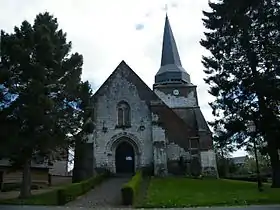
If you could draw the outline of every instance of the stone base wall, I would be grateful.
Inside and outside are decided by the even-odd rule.
[[[157,176],[165,176],[168,174],[167,165],[167,149],[166,145],[167,141],[165,134],[165,130],[156,124],[157,122],[154,121],[153,124],[154,123],[152,127],[153,148],[153,152],[154,170],[154,175]],[[152,117],[155,118],[155,117],[156,116]]]
[[[201,160],[202,172],[204,176],[218,177],[217,165],[216,160],[216,155],[214,151],[213,150],[210,150],[206,151],[202,151],[200,152]]]
[[[178,175],[183,175],[187,173],[188,169],[188,162],[190,162],[190,153],[182,148],[176,144],[172,142],[167,145],[167,149],[168,163],[167,161],[168,168],[168,172],[169,174]]]

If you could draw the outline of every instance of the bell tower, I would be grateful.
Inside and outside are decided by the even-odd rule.
[[[173,33],[171,27],[169,19],[166,13],[165,21],[163,37],[162,52],[160,69],[158,71],[155,77],[155,82],[153,86],[154,92],[171,108],[177,108],[198,107],[197,95],[196,90],[196,86],[191,83],[190,76],[187,72],[182,66],[182,65],[178,50]]]
[[[188,125],[195,131],[196,135],[189,139],[190,142],[189,149],[191,157],[191,162],[198,163],[201,167],[201,171],[212,176],[218,176],[215,155],[213,148],[212,134],[204,117],[200,109],[198,102],[196,86],[191,83],[190,75],[188,73],[183,67],[180,58],[178,50],[170,24],[168,16],[166,15],[164,28],[162,49],[161,64],[159,69],[155,77],[155,82],[153,86],[153,90],[162,101],[168,106]]]

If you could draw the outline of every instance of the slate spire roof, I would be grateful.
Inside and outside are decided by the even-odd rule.
[[[190,76],[182,66],[179,54],[173,33],[170,24],[169,19],[167,14],[166,14],[164,30],[163,39],[162,49],[161,66],[155,77],[155,84],[174,83],[190,83]]]

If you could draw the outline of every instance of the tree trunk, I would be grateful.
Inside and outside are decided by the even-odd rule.
[[[75,146],[74,161],[74,165],[72,177],[72,183],[76,183],[84,180],[85,179],[84,170],[84,158],[83,143],[79,141],[77,141]]]
[[[31,160],[26,160],[23,167],[22,180],[21,188],[19,197],[22,198],[27,198],[31,196]]]
[[[80,158],[81,160],[80,153],[79,155],[78,143],[76,143],[74,151],[74,165],[72,173],[72,183],[76,183],[80,181],[81,181],[80,174],[81,166],[81,162]]]
[[[224,176],[225,177],[229,176],[228,175],[228,174],[227,159],[224,154],[223,149],[221,149],[222,162],[223,168],[224,172],[223,170]]]
[[[269,152],[270,157],[271,161],[272,173],[272,186],[270,187],[275,188],[280,188],[280,161],[278,151],[276,148],[271,148]]]

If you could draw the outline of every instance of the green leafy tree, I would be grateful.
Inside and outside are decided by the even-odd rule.
[[[263,137],[268,146],[268,153],[270,157],[273,171],[273,187],[280,187],[280,163],[279,156],[277,151],[280,147],[279,134],[280,127],[279,118],[279,86],[280,44],[280,9],[279,2],[275,0],[250,0],[246,1],[238,0],[221,0],[216,3],[209,3],[211,10],[210,12],[203,12],[205,17],[203,20],[205,26],[208,31],[204,33],[206,37],[200,44],[210,51],[211,55],[207,57],[203,56],[203,62],[207,76],[205,80],[210,86],[210,94],[216,97],[216,100],[210,104],[216,117],[214,124],[218,126],[224,126],[226,136],[231,142],[236,143],[240,148],[251,143],[253,138],[259,137]],[[247,129],[249,121],[253,120],[256,125],[256,131],[250,134]]]
[[[28,197],[31,193],[31,166],[33,161],[38,157],[42,157],[48,160],[54,153],[62,148],[66,148],[75,142],[69,136],[78,132],[81,127],[84,110],[76,108],[83,105],[84,101],[81,89],[88,83],[81,83],[81,78],[83,59],[81,55],[77,53],[71,54],[71,42],[67,42],[66,35],[58,26],[57,19],[47,13],[37,15],[33,25],[24,20],[20,27],[15,27],[13,33],[7,33],[1,30],[1,62],[2,66],[0,75],[6,75],[1,84],[7,92],[13,98],[6,107],[2,107],[1,114],[1,119],[6,125],[10,125],[14,128],[7,131],[7,135],[1,140],[7,147],[9,156],[14,166],[23,168],[23,179],[20,197]]]
[[[260,173],[263,174],[267,175],[271,173],[271,168],[270,159],[268,155],[263,155],[259,152],[257,152],[258,159],[259,165]],[[248,157],[245,161],[244,167],[246,168],[248,172],[252,173],[256,173],[256,160],[255,155],[253,151],[249,151],[248,153],[249,153]]]

